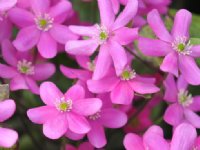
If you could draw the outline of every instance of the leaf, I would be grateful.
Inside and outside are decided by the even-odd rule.
[[[191,45],[200,45],[200,38],[190,38],[190,41]]]

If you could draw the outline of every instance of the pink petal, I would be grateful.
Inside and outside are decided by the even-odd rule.
[[[134,92],[131,87],[128,83],[129,82],[123,81],[125,82],[121,81],[111,92],[111,99],[112,103],[117,104],[122,104],[127,105],[131,104],[132,101],[134,96]]]
[[[158,134],[156,130],[161,130],[160,127],[154,126],[153,126],[149,128],[146,132],[143,137],[143,141],[148,148],[154,150],[160,150],[161,147],[164,150],[169,150],[169,144],[160,133]],[[150,128],[154,128],[153,130]],[[159,129],[154,129],[157,128]]]
[[[194,45],[194,47],[193,45],[191,49],[192,53],[190,55],[193,57],[197,58],[200,57],[200,45]]]
[[[147,38],[141,38],[143,37],[139,38],[139,42],[138,44],[139,48],[142,52],[143,53],[148,56],[165,56],[172,51],[171,45],[167,43],[160,40]]]
[[[16,51],[12,44],[9,40],[4,40],[2,43],[2,54],[3,58],[6,62],[7,63],[13,66],[16,66],[17,65],[17,61],[18,61],[16,57]]]
[[[85,135],[86,134],[79,134],[75,133],[70,130],[67,130],[67,132],[65,134],[66,137],[72,140],[77,140],[75,141],[83,139]]]
[[[69,126],[69,129],[73,132],[79,134],[84,134],[89,132],[91,128],[87,120],[82,115],[78,115],[72,112],[71,112],[67,114],[67,118]]]
[[[190,26],[192,19],[192,14],[188,11],[184,9],[182,9],[178,11],[175,16],[174,24],[172,29],[172,33],[175,38],[179,36],[184,36],[189,37],[189,32]]]
[[[1,0],[0,5],[0,11],[2,11],[2,12],[7,10],[11,8],[16,5],[17,1],[18,0]]]
[[[92,55],[97,48],[98,47],[98,43],[94,40],[93,39],[89,40],[82,40],[68,41],[65,46],[65,49],[67,53],[75,55],[85,55],[89,56]]]
[[[184,79],[183,75],[180,75],[177,81],[177,86],[179,91],[182,90],[187,90],[188,86],[188,84],[186,80]]]
[[[80,85],[76,84],[74,85],[68,89],[68,90],[65,94],[66,99],[72,99],[74,101],[82,99],[84,99],[85,95],[85,91],[83,87]]]
[[[31,12],[24,9],[18,8],[17,7],[12,9],[8,12],[8,15],[11,21],[16,25],[21,28],[26,27],[33,25],[34,25],[34,16]]]
[[[77,150],[75,147],[69,144],[66,144],[65,149],[66,150]]]
[[[125,67],[126,66],[128,61],[127,59],[127,55],[125,50],[121,45],[114,41],[110,41],[109,46],[108,44],[110,54],[114,63],[116,73],[118,74],[116,75],[120,75],[123,71]]]
[[[94,148],[89,142],[85,142],[81,144],[80,143],[79,150],[94,150]]]
[[[92,127],[89,133],[87,134],[89,142],[95,147],[97,148],[101,148],[105,146],[107,143],[106,137],[105,135],[104,128],[99,124],[95,122],[91,122],[91,127]]]
[[[193,58],[189,56],[181,55],[179,57],[179,65],[180,71],[182,74],[185,80],[189,83],[193,85],[199,85],[200,83],[200,70],[197,65]]]
[[[27,84],[26,83],[26,82],[23,76],[22,75],[18,75],[14,77],[10,82],[10,87],[11,91],[14,91],[24,89],[29,89]]]
[[[56,69],[54,65],[55,64],[49,63],[44,63],[42,64],[36,64],[35,67],[34,71],[35,73],[33,76],[34,79],[37,80],[42,81],[40,80],[45,80],[49,78],[55,73]]]
[[[88,88],[91,92],[96,93],[103,93],[112,91],[114,87],[115,88],[116,87],[120,80],[119,80],[115,77],[106,77],[100,80],[88,80],[87,82]]]
[[[13,100],[9,99],[1,102],[0,103],[0,122],[3,122],[8,119],[14,114],[16,107],[15,102]]]
[[[57,52],[57,44],[56,42],[51,36],[48,32],[43,32],[41,35],[40,39],[37,45],[39,51],[42,57],[47,58],[52,58],[56,56]]]
[[[111,1],[105,0],[98,0],[98,5],[100,14],[101,24],[102,25],[108,28],[113,24],[115,18],[115,14],[114,14],[112,5]]]
[[[179,125],[183,120],[183,109],[180,105],[175,103],[175,104],[170,105],[165,112],[164,116],[164,120],[169,124],[175,126]]]
[[[123,142],[124,146],[125,146],[126,150],[134,150],[137,146],[137,150],[144,150],[145,148],[144,149],[142,138],[137,135],[133,133],[130,133],[126,135]]]
[[[36,27],[34,24],[33,26],[31,26],[21,29],[17,35],[16,39],[13,42],[13,43],[17,50],[21,51],[25,51],[29,50],[35,46],[38,42],[40,37],[40,32]]]
[[[11,79],[9,78],[14,78],[18,73],[16,69],[6,65],[2,64],[0,64],[0,71],[1,69],[0,73],[0,77],[2,78],[6,78]]]
[[[178,91],[174,77],[172,74],[168,74],[168,75],[165,81],[164,82],[165,91],[164,100],[168,101],[169,102],[176,102],[178,99],[177,94],[178,96]]]
[[[63,96],[63,95],[59,89],[58,89],[54,83],[50,82],[43,82],[40,87],[40,96],[43,102],[47,105],[51,106],[55,106],[55,102],[58,98],[58,100],[62,98]]]
[[[131,80],[130,79],[129,83],[133,90],[138,93],[143,94],[149,94],[158,92],[160,89],[158,87],[151,83],[145,83],[147,82],[140,81],[136,79],[134,80],[135,79]]]
[[[189,105],[189,109],[191,109],[193,111],[200,111],[200,96],[194,96],[193,99],[193,103]]]
[[[196,130],[195,129],[192,125],[184,123],[183,123],[177,127],[174,132],[171,143],[171,147],[170,150],[187,150],[191,149],[197,136]]]
[[[95,25],[91,26],[79,26],[71,25],[70,27],[69,25],[69,29],[74,33],[82,36],[87,36],[91,37],[94,36],[94,35],[97,31],[97,29]]]
[[[45,136],[51,139],[58,139],[62,136],[64,135],[68,128],[68,122],[67,124],[66,114],[60,114],[56,116],[57,117],[52,118],[44,123],[43,128],[43,132]]]
[[[200,128],[200,116],[191,110],[189,109],[184,109],[184,113],[186,120],[194,126],[194,127],[199,128]]]
[[[33,10],[35,14],[39,15],[40,14],[47,13],[48,9],[49,11],[50,1],[48,0],[41,0],[43,1],[39,0],[30,0],[31,7]]]
[[[101,109],[102,105],[102,101],[100,99],[96,98],[90,98],[86,99],[76,100],[74,104],[73,102],[73,111],[77,113],[78,114],[85,116],[87,116],[92,115],[96,113]]]
[[[63,0],[62,0],[58,2],[55,6],[51,7],[49,13],[51,17],[53,17],[55,22],[60,23],[64,22],[67,16],[72,10],[72,5],[69,1]]]
[[[162,71],[174,74],[176,76],[178,76],[178,54],[176,52],[172,52],[167,55],[166,56],[163,61],[163,62],[160,67],[160,68]]]
[[[77,62],[80,66],[81,67],[87,70],[89,69],[89,65],[88,64],[90,61],[90,57],[86,56],[76,56],[76,60]]]
[[[117,29],[119,28],[127,25],[131,19],[133,19],[137,12],[138,8],[138,1],[136,0],[128,0],[128,1],[124,9],[119,15],[115,21],[114,23],[114,27],[112,28]]]
[[[11,22],[7,19],[4,19],[0,21],[0,34],[1,32],[0,37],[0,42],[4,41],[6,39],[10,39],[12,35],[12,26]],[[1,20],[1,16],[0,18]]]
[[[117,41],[120,45],[126,45],[132,42],[137,38],[138,38],[138,28],[133,28],[123,27],[118,29],[115,31],[114,32],[115,37],[114,35],[113,40]]]
[[[39,94],[39,87],[36,82],[36,81],[31,78],[26,76],[25,78],[27,85],[32,93],[37,94]]]
[[[152,30],[153,30],[157,37],[163,41],[170,42],[172,41],[172,38],[165,26],[162,19],[161,18],[158,11],[155,9],[153,10],[149,13],[148,14],[147,19],[148,23],[150,26]]]
[[[98,80],[104,77],[107,73],[111,66],[112,62],[112,58],[110,54],[109,53],[109,48],[108,44],[105,44],[101,46],[97,58],[95,69],[93,73],[93,78],[91,79]]]
[[[120,128],[124,126],[127,122],[127,115],[123,112],[119,110],[111,108],[107,108],[109,109],[102,109],[100,113],[101,117],[99,118],[99,122],[101,122],[105,127],[110,128]]]
[[[16,132],[13,130],[5,128],[0,127],[0,135],[4,136],[2,137],[4,138],[0,138],[0,146],[6,148],[10,148],[17,142],[18,136],[17,132]]]
[[[47,106],[43,106],[39,107],[30,109],[27,111],[27,115],[32,122],[35,123],[39,124],[43,124],[49,120],[51,120],[53,118],[57,117],[58,113],[58,111],[55,107]]]
[[[69,30],[67,26],[56,24],[54,24],[52,29],[50,31],[51,36],[59,43],[61,44],[65,44],[67,41],[72,40],[78,39],[78,36],[74,34]]]
[[[120,8],[120,4],[118,0],[111,0],[111,1],[113,8],[114,13],[117,14],[118,13]]]

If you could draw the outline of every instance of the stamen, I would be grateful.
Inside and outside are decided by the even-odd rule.
[[[52,28],[53,23],[54,19],[54,18],[51,17],[47,14],[42,14],[44,15],[41,14],[39,15],[34,19],[36,24],[38,28],[39,29],[43,31],[47,31],[51,28]]]
[[[181,105],[185,107],[187,107],[193,103],[193,99],[191,94],[189,94],[189,92],[184,90],[180,90],[178,94],[178,100]]]
[[[94,37],[100,45],[104,43],[108,40],[109,36],[109,32],[105,26],[102,26],[96,25],[96,27],[98,31],[96,35]]]
[[[101,117],[100,111],[99,111],[93,115],[89,116],[89,119],[93,120],[93,121]]]
[[[121,80],[130,80],[136,77],[136,73],[135,70],[131,70],[127,69],[129,70],[124,70],[121,75]]]
[[[20,73],[28,75],[33,75],[35,73],[34,70],[34,66],[31,64],[33,63],[28,61],[24,59],[22,61],[18,61],[17,68]]]
[[[56,103],[55,103],[57,110],[59,110],[61,112],[66,112],[67,110],[67,112],[71,111],[72,107],[72,100],[70,99],[66,100],[63,96],[61,99],[56,99]]]
[[[190,41],[188,41],[187,37],[184,36],[180,37],[180,36],[176,38],[172,44],[172,48],[178,52],[180,54],[187,55],[191,54],[192,50],[191,52],[192,44],[191,46]]]

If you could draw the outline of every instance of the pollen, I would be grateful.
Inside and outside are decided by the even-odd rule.
[[[121,79],[124,80],[130,80],[134,78],[135,78],[136,74],[137,73],[133,70],[124,70],[121,75]]]
[[[24,59],[22,61],[18,61],[17,68],[20,73],[28,75],[33,75],[35,73],[34,70],[34,66],[31,64],[33,63],[28,61]]]
[[[56,106],[57,110],[59,110],[61,112],[67,112],[71,111],[72,107],[72,100],[71,99],[67,99],[67,101],[63,96],[59,101],[57,98],[56,102]]]
[[[180,90],[178,94],[178,100],[181,105],[185,107],[186,107],[192,104],[193,103],[193,99],[191,93],[190,95],[188,91]]]
[[[97,43],[101,45],[102,44],[106,42],[109,38],[109,32],[107,28],[103,26],[96,25],[97,32],[94,36],[94,39],[96,39]]]
[[[41,14],[39,15],[34,19],[38,29],[44,31],[48,31],[51,27],[52,29],[54,19],[47,14],[42,14],[44,15]]]

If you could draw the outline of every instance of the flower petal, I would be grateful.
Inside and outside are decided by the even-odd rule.
[[[0,77],[3,78],[8,78],[9,79],[15,77],[18,73],[16,69],[6,65],[2,64],[0,64],[0,71],[1,69],[0,73]]]
[[[29,89],[27,84],[23,76],[22,75],[18,75],[14,77],[10,82],[10,87],[11,91],[14,91],[24,89]]]
[[[133,133],[130,133],[126,135],[123,142],[126,149],[127,150],[134,150],[137,146],[137,150],[144,150],[145,148],[144,149],[142,138],[137,135]]]
[[[43,102],[47,105],[51,106],[55,106],[55,103],[56,99],[60,99],[64,96],[63,95],[59,89],[58,89],[54,83],[50,82],[43,82],[40,87],[40,96]]]
[[[21,29],[17,35],[16,39],[13,42],[13,43],[17,50],[22,51],[26,51],[32,48],[38,43],[40,36],[40,32],[36,27],[34,24],[33,26],[31,26]]]
[[[89,142],[95,147],[97,148],[101,148],[105,146],[107,142],[105,134],[104,129],[101,125],[95,122],[91,122],[91,129],[87,135],[88,137]]]
[[[189,32],[190,26],[192,19],[192,14],[188,11],[184,9],[182,9],[178,11],[175,16],[174,24],[172,29],[172,33],[175,38],[181,36],[189,37]]]
[[[134,92],[130,85],[125,81],[126,82],[121,81],[111,92],[111,99],[112,103],[117,104],[122,104],[127,105],[131,104],[132,101],[134,96]]]
[[[5,128],[0,127],[0,135],[3,135],[3,138],[0,138],[0,146],[6,148],[10,148],[17,142],[18,136],[17,132],[13,130]]]
[[[105,127],[110,128],[120,128],[124,126],[127,122],[127,115],[123,112],[119,110],[111,108],[106,108],[108,109],[102,109],[100,113],[101,117],[100,116],[99,120]]]
[[[195,96],[194,95],[192,104],[190,104],[189,109],[191,109],[193,111],[199,111],[200,109],[200,96]]]
[[[147,38],[141,38],[143,37],[139,38],[139,42],[138,44],[139,48],[142,52],[143,53],[148,56],[165,56],[172,51],[171,45],[167,43],[160,40]]]
[[[2,42],[6,39],[10,39],[12,36],[12,28],[13,28],[11,23],[8,19],[4,19],[0,21],[0,34],[1,32],[0,37],[0,42]]]
[[[67,132],[65,134],[66,137],[72,140],[76,140],[74,141],[80,140],[84,138],[85,134],[79,134],[75,133],[70,130],[67,130]]]
[[[51,36],[59,43],[61,44],[65,44],[67,41],[72,40],[78,39],[78,36],[74,34],[69,30],[67,26],[56,24],[54,24],[50,31]]]
[[[43,124],[49,120],[51,120],[53,118],[57,117],[58,113],[58,111],[55,107],[47,106],[43,106],[39,107],[30,109],[27,111],[27,115],[32,122],[35,123],[39,124]]]
[[[3,122],[8,119],[14,114],[16,107],[16,105],[14,101],[10,99],[0,102],[0,115],[1,113],[0,118],[0,122]]]
[[[37,80],[42,81],[40,80],[45,80],[49,78],[55,73],[56,69],[54,64],[50,63],[45,63],[41,64],[36,64],[35,67],[34,71],[35,73],[33,76],[34,79]]]
[[[191,110],[189,109],[185,109],[184,112],[185,117],[188,122],[189,120],[189,124],[190,122],[194,127],[199,128],[200,128],[200,116]]]
[[[192,125],[185,123],[183,123],[177,127],[174,132],[171,143],[171,147],[170,150],[187,150],[191,149],[194,143],[197,136],[197,134],[195,129]]]
[[[17,0],[1,0],[0,5],[0,11],[4,12],[5,11],[13,7],[17,2]]]
[[[77,84],[74,85],[68,89],[68,90],[65,94],[65,98],[68,99],[72,99],[73,101],[77,100],[84,99],[85,95],[85,91],[83,87],[81,85]]]
[[[74,33],[82,36],[87,36],[91,37],[94,36],[94,35],[97,31],[97,29],[95,25],[91,26],[79,26],[71,25],[70,27],[69,25],[69,29]]]
[[[193,53],[190,54],[191,56],[196,58],[200,57],[200,45],[194,45],[193,47],[192,45],[191,52]]]
[[[172,52],[167,55],[166,56],[163,61],[163,62],[160,67],[161,70],[165,72],[171,73],[178,77],[178,70],[179,72],[178,67],[178,54],[176,52]]]
[[[68,122],[67,124],[66,114],[60,114],[55,117],[45,122],[43,126],[43,132],[45,136],[51,139],[57,139],[64,135],[68,128]]]
[[[179,57],[179,67],[180,71],[187,82],[193,85],[199,85],[200,83],[200,70],[197,65],[193,58],[189,56],[181,55]]]
[[[136,0],[128,0],[128,1],[124,9],[119,15],[115,21],[114,23],[114,27],[112,28],[117,29],[119,28],[127,25],[131,19],[133,19],[137,12],[138,8],[138,1]]]
[[[39,87],[36,82],[36,81],[31,78],[26,76],[25,78],[27,85],[32,93],[37,94],[39,94]]]
[[[175,126],[179,125],[183,120],[184,119],[183,116],[183,109],[180,105],[175,103],[175,104],[170,105],[165,112],[164,116],[164,120],[169,124]]]
[[[148,23],[150,26],[152,30],[153,30],[157,37],[163,41],[170,42],[172,41],[172,38],[165,26],[159,14],[158,10],[155,9],[153,10],[149,13],[148,12],[147,19]]]
[[[48,0],[41,0],[43,1],[39,0],[30,0],[31,7],[35,14],[37,15],[47,13],[47,12],[49,9],[50,5],[50,1]]]
[[[82,115],[78,115],[72,112],[71,112],[67,114],[67,118],[69,126],[69,129],[73,132],[79,134],[84,134],[89,132],[91,128],[87,120]]]
[[[40,39],[37,45],[39,51],[42,57],[47,58],[52,58],[56,56],[57,52],[57,44],[56,42],[51,36],[48,32],[43,32],[41,35]]]

